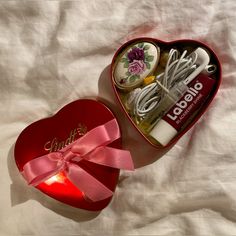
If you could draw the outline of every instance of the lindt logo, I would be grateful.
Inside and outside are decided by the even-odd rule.
[[[197,81],[195,85],[194,83],[194,86],[189,88],[185,94],[181,99],[180,101],[175,104],[173,109],[171,110],[173,111],[168,114],[167,113],[167,117],[174,121],[178,118],[178,116],[182,114],[186,107],[187,108],[189,104],[189,102],[190,104],[197,95],[198,95],[200,90],[202,90],[203,86],[203,84],[202,83]]]
[[[87,131],[87,127],[83,124],[79,123],[77,128],[72,129],[69,134],[69,136],[64,140],[59,140],[57,139],[59,138],[55,137],[51,140],[45,143],[44,148],[45,150],[50,152],[54,152],[58,151],[76,140],[78,137],[79,136],[83,136]]]

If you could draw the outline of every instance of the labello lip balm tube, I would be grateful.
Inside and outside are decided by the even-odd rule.
[[[188,86],[188,89],[183,95],[165,114],[154,127],[149,134],[152,137],[162,145],[164,146],[168,144],[195,111],[205,102],[215,83],[215,80],[203,74],[199,74]]]

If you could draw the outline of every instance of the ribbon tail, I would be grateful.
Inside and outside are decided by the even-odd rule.
[[[134,167],[131,155],[129,151],[123,150],[104,146],[106,147],[99,147],[95,149],[95,150],[85,157],[83,158],[86,159],[88,161],[98,164],[111,167],[113,168],[129,170],[134,170]],[[76,158],[72,159],[76,161]]]
[[[52,154],[48,155],[45,155],[32,160],[26,163],[23,168],[22,174],[23,176],[26,180],[29,185],[36,186],[41,183],[45,181],[51,177],[57,174],[61,170],[61,166],[57,166],[57,161],[51,159]],[[56,158],[61,154],[53,154],[55,159]]]
[[[70,163],[68,167],[69,167],[67,171],[67,176],[75,186],[77,186],[80,190],[82,192],[91,200],[95,202],[98,201],[103,200],[113,195],[113,192],[104,185],[94,177],[87,172],[76,164]]]

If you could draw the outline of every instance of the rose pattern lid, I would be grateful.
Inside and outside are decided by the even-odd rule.
[[[117,86],[121,89],[131,89],[138,86],[142,83],[144,78],[146,77],[154,71],[159,61],[160,54],[160,50],[158,46],[148,42],[140,42],[127,48],[119,58],[114,69],[114,79]]]

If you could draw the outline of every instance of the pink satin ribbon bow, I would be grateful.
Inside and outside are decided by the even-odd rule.
[[[98,180],[76,164],[80,161],[83,160],[110,167],[119,169],[134,170],[132,159],[129,151],[108,147],[106,146],[121,137],[120,134],[118,125],[115,119],[114,119],[106,123],[91,130],[82,137],[62,149],[61,150],[44,155],[30,161],[24,165],[22,173],[28,184],[35,186],[43,182],[62,171],[64,171],[68,179],[86,195],[90,199],[93,201],[99,201],[112,196],[113,192]]]

